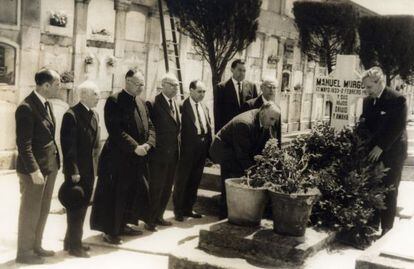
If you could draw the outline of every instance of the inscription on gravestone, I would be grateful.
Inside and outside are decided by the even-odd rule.
[[[328,101],[331,101],[333,106],[330,117],[331,121],[330,122],[332,126],[339,130],[345,126],[352,124],[358,119],[361,111],[358,108],[359,102],[365,95],[365,90],[361,80],[360,79],[360,71],[357,67],[359,62],[358,57],[353,55],[338,55],[337,60],[337,67],[328,77],[315,77],[315,93],[326,95]]]

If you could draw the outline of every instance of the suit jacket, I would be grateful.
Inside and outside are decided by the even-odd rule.
[[[156,146],[150,155],[150,161],[161,162],[171,162],[177,159],[179,154],[180,136],[181,122],[179,110],[176,104],[175,110],[177,115],[175,118],[170,109],[169,106],[161,92],[155,98],[153,102],[147,102],[147,105],[151,119],[154,125],[157,136]]]
[[[264,103],[263,100],[262,95],[259,95],[258,97],[251,99],[245,102],[243,107],[243,111],[248,111],[254,109],[260,109]],[[281,142],[282,144],[281,137],[281,126],[282,124],[281,115],[279,112],[279,116],[278,119],[275,123],[273,127],[273,137],[277,138],[279,149],[281,146]]]
[[[184,152],[189,149],[193,148],[196,143],[199,139],[197,132],[196,123],[197,117],[192,107],[189,98],[189,96],[183,103],[181,110],[182,114],[181,119],[182,119],[181,140],[182,141],[181,146],[181,152]],[[211,122],[208,109],[204,104],[200,103],[201,106],[204,112],[205,118],[207,122],[207,145],[210,145],[212,138]]]
[[[259,110],[255,109],[243,113],[237,116],[222,128],[214,139],[210,151],[210,155],[216,163],[224,164],[232,164],[231,170],[238,173],[242,172],[254,164],[254,156],[261,153],[267,141],[270,137],[270,130],[264,130],[260,127],[259,116]]]
[[[92,110],[88,111],[84,105],[79,103],[66,112],[63,117],[61,131],[61,143],[63,158],[63,173],[68,177],[77,174],[81,175],[81,178],[94,179],[95,175],[97,159],[99,150],[100,132],[98,114]],[[95,116],[93,118],[91,113]]]
[[[217,85],[216,92],[214,95],[214,107],[215,129],[216,133],[227,123],[234,117],[238,115],[243,112],[243,104],[247,101],[258,96],[257,89],[255,84],[247,81],[242,81],[242,95],[240,98],[241,103],[239,107],[235,86],[231,78],[230,79]]]
[[[60,158],[55,139],[55,118],[53,114],[53,108],[50,112],[52,117],[49,116],[45,107],[33,91],[29,96],[27,96],[17,108],[15,113],[16,125],[16,140],[18,152],[16,169],[18,173],[28,174],[40,169],[43,175],[48,175],[56,168],[54,163],[56,160],[60,168]]]
[[[156,138],[154,127],[147,113],[146,107],[141,99],[133,97],[123,90],[115,94],[107,98],[104,110],[105,120],[105,124],[109,135],[102,150],[99,163],[99,173],[114,172],[123,172],[121,174],[135,176],[138,163],[144,163],[148,160],[147,156],[139,156],[134,153],[137,146],[147,143],[155,148]]]
[[[386,87],[381,96],[374,105],[374,98],[370,97],[363,98],[363,112],[361,116],[361,121],[369,130],[372,136],[370,144],[371,147],[378,146],[383,150],[382,159],[393,159],[397,157],[401,157],[405,159],[407,152],[407,135],[406,131],[407,113],[407,106],[405,97],[396,91]]]

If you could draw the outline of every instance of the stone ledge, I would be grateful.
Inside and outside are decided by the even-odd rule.
[[[312,255],[325,247],[335,239],[335,232],[330,232],[318,231],[309,227],[303,237],[295,237],[279,235],[273,232],[273,221],[263,220],[260,227],[245,227],[232,225],[225,221],[222,221],[211,225],[208,230],[200,230],[199,248],[216,255],[230,257],[236,257],[243,258],[252,263],[264,265],[283,265],[296,266],[302,264],[306,258]]]

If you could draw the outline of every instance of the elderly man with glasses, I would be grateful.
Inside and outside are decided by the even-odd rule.
[[[165,220],[163,216],[172,191],[172,187],[179,155],[179,147],[180,141],[179,137],[181,126],[181,120],[180,111],[175,100],[179,87],[179,83],[177,79],[173,74],[168,73],[161,79],[162,87],[161,92],[155,98],[154,102],[147,102],[147,104],[151,119],[155,127],[157,138],[156,146],[150,156],[150,179],[149,183],[150,191],[150,215],[149,222],[146,223],[145,228],[150,231],[156,231],[156,226],[172,226],[171,222]]]

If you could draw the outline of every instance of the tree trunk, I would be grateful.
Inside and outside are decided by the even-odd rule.
[[[388,71],[386,74],[386,84],[388,87],[391,86],[391,75]]]
[[[217,112],[216,106],[217,102],[217,86],[221,81],[224,70],[221,70],[212,64],[210,64],[212,76],[213,97],[213,103],[214,123],[216,122],[217,116],[216,112]],[[219,130],[215,130],[216,132]]]

